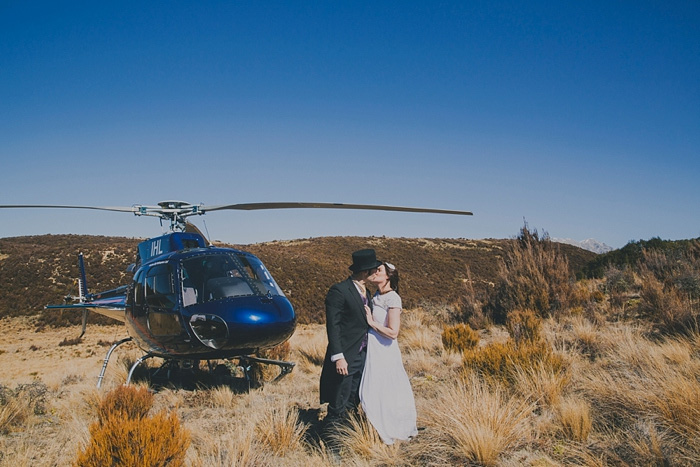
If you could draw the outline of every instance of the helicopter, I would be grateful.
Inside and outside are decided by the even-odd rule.
[[[154,206],[142,205],[123,207],[69,205],[0,205],[0,209],[28,208],[83,209],[132,213],[137,216],[153,216],[169,223],[168,233],[138,243],[136,261],[126,269],[133,277],[132,282],[97,294],[88,291],[83,254],[79,253],[78,297],[67,296],[65,303],[45,306],[50,310],[66,309],[82,311],[82,337],[86,330],[88,312],[94,312],[124,323],[128,336],[113,344],[107,352],[97,383],[100,388],[112,354],[119,345],[132,341],[145,353],[130,368],[126,382],[128,386],[137,367],[149,358],[158,357],[164,360],[164,368],[194,368],[202,361],[238,359],[247,381],[251,363],[271,364],[281,368],[275,382],[293,370],[295,363],[254,356],[287,340],[294,334],[297,318],[292,305],[261,260],[249,252],[211,244],[197,227],[188,221],[188,217],[221,210],[256,210],[305,208],[370,210],[457,215],[473,215],[468,211],[373,205],[334,203],[275,202],[216,205],[192,204],[182,201],[161,201]]]

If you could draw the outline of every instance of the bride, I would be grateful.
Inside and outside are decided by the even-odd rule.
[[[377,286],[378,290],[372,299],[373,311],[367,305],[365,308],[370,329],[368,334],[366,362],[360,385],[360,400],[365,414],[385,444],[393,444],[395,440],[406,440],[417,435],[415,401],[408,377],[405,371],[397,339],[399,333],[402,304],[398,291],[399,274],[394,265],[384,262],[369,280]]]

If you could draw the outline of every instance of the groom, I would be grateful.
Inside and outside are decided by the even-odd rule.
[[[358,250],[352,254],[353,264],[348,268],[353,272],[349,278],[332,286],[327,294],[325,301],[328,344],[320,381],[320,402],[329,402],[327,420],[331,424],[343,423],[348,415],[348,411],[356,409],[359,403],[359,387],[365,363],[368,325],[364,305],[371,305],[371,296],[365,286],[365,281],[375,273],[381,262],[377,261],[375,251],[371,249]]]

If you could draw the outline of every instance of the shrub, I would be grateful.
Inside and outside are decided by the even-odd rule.
[[[639,310],[641,315],[648,318],[667,331],[678,330],[693,324],[693,318],[694,316],[689,302],[684,299],[676,288],[666,286],[660,281],[654,277],[646,276],[644,280],[640,296],[641,300]]]
[[[507,328],[511,336],[518,345],[522,343],[535,343],[540,340],[541,319],[537,317],[534,311],[530,310],[515,310],[509,314],[506,322]]]
[[[478,345],[479,339],[479,334],[467,324],[458,323],[457,325],[443,327],[442,340],[445,349],[457,352],[464,352],[465,350],[472,349]]]
[[[153,398],[146,388],[135,388],[131,386],[121,386],[105,395],[98,408],[98,421],[90,426],[91,442],[84,450],[79,452],[75,462],[75,466],[86,467],[112,465],[135,466],[182,466],[190,442],[189,433],[181,427],[177,415],[160,412],[152,417],[146,417],[152,405]]]
[[[75,465],[83,467],[124,466],[178,466],[183,465],[186,452],[190,442],[188,433],[181,427],[177,415],[173,413],[169,415],[163,412],[158,412],[155,416],[148,418],[129,418],[123,415],[110,417],[102,422],[95,422],[90,429],[92,437],[91,442],[84,451],[79,453]]]
[[[540,237],[536,230],[530,231],[526,223],[520,234],[506,249],[503,257],[495,290],[485,307],[494,322],[504,324],[510,312],[517,309],[532,309],[540,316],[547,317],[556,314],[567,308],[571,299],[574,276],[570,270],[567,259],[545,233]]]
[[[103,424],[107,419],[115,417],[130,419],[143,419],[147,415],[153,404],[153,395],[144,387],[137,388],[132,386],[120,386],[105,395],[98,407],[98,420]]]
[[[636,286],[635,275],[631,267],[625,266],[621,269],[614,266],[610,266],[606,269],[605,276],[604,288],[610,299],[610,304],[616,308],[624,308],[631,294],[639,291],[638,286]]]
[[[599,255],[582,268],[583,275],[590,278],[595,277],[599,278],[603,276],[607,268],[611,266],[623,269],[628,266],[636,267],[644,258],[644,251],[656,251],[661,252],[666,256],[677,256],[685,254],[690,254],[697,258],[700,257],[700,238],[685,240],[661,240],[658,236],[647,240],[631,241],[621,249],[614,250],[605,254]]]
[[[668,331],[687,329],[696,326],[698,317],[696,310],[700,293],[700,262],[692,252],[645,251],[639,265],[640,274],[642,279],[640,313]]]
[[[463,282],[463,292],[456,303],[455,310],[451,317],[454,320],[468,324],[474,329],[482,329],[487,328],[489,324],[488,319],[484,313],[484,292],[477,294],[470,270],[467,266],[466,271],[466,278]]]

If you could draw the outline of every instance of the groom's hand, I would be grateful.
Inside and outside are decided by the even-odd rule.
[[[348,366],[347,362],[343,357],[335,362],[336,366],[336,370],[338,374],[343,375],[348,375]]]

